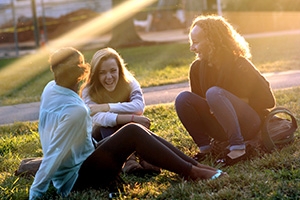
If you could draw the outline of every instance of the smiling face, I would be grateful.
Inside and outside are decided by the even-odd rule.
[[[110,92],[114,91],[116,87],[119,80],[119,68],[117,63],[115,59],[114,58],[110,58],[102,62],[101,67],[100,65],[99,73],[98,77],[100,82],[105,89]]]
[[[203,30],[203,29],[196,25],[191,30],[189,35],[190,39],[190,50],[196,54],[199,59],[201,59],[208,58],[209,52],[209,47],[207,39]]]

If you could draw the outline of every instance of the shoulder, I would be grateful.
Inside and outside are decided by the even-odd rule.
[[[239,57],[235,62],[236,67],[238,71],[243,72],[249,73],[250,72],[256,73],[260,73],[258,69],[256,67],[249,59],[241,57]]]
[[[89,97],[88,91],[90,90],[86,87],[82,90],[82,98],[85,99]]]
[[[133,78],[129,80],[129,84],[132,90],[139,89],[140,87],[140,83],[135,79],[137,78],[131,77]]]
[[[255,67],[253,63],[248,59],[243,57],[238,57],[235,62],[238,67],[249,66]]]
[[[71,121],[78,122],[78,120],[84,120],[89,114],[88,108],[84,105],[74,104],[68,104],[70,105],[66,105],[62,112],[62,118],[66,118]]]
[[[193,61],[190,66],[192,68],[199,67],[201,62],[201,60],[197,59]]]
[[[190,68],[190,72],[192,72],[199,71],[201,64],[202,60],[201,62],[198,58],[197,60],[195,60],[191,63]]]
[[[132,85],[140,85],[136,78],[135,77],[131,77],[133,78],[129,79],[129,84]]]

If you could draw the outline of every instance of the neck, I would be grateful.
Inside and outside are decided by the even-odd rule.
[[[68,88],[69,89],[73,91],[78,94],[79,94],[79,88],[78,84],[69,85],[60,83],[55,83],[58,85],[62,87]]]

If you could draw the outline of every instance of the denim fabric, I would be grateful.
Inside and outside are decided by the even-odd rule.
[[[219,87],[214,86],[207,90],[206,95],[206,99],[199,96],[191,92],[186,91],[181,93],[176,97],[175,104],[176,111],[181,121],[198,146],[205,146],[210,144],[210,139],[213,138],[220,141],[229,140],[231,150],[244,148],[244,140],[248,140],[256,136],[260,128],[261,121],[258,115],[249,105],[239,98],[227,91]]]

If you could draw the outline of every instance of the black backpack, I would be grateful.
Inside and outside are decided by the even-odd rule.
[[[277,147],[280,147],[293,142],[295,137],[294,138],[294,134],[298,127],[296,119],[291,112],[287,109],[283,107],[277,107],[270,111],[266,117],[263,123],[260,136],[261,136],[261,142],[264,148],[269,152],[270,152]]]

